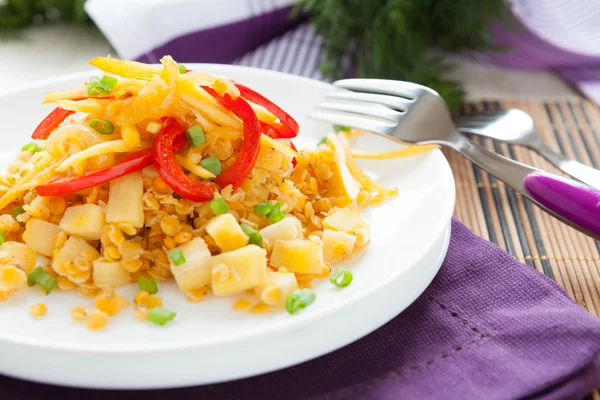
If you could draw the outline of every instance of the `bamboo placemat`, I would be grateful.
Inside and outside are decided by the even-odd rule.
[[[558,221],[484,171],[474,166],[459,155],[450,151],[445,151],[455,176],[457,195],[455,216],[476,234],[495,243],[515,257],[555,280],[585,309],[591,313],[600,316],[600,243]],[[503,108],[519,108],[529,113],[535,121],[539,133],[548,146],[572,158],[591,166],[600,168],[600,109],[590,101],[503,101],[499,102],[484,102],[465,105],[461,111],[464,115],[477,110]],[[549,162],[527,148],[495,142],[489,139],[473,137],[473,140],[498,153],[550,172],[559,173]]]

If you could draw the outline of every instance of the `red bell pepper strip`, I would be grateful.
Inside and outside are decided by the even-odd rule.
[[[57,129],[64,120],[69,116],[76,113],[75,111],[67,110],[60,108],[56,108],[40,123],[34,131],[31,137],[34,139],[45,140],[49,137],[52,132]],[[93,97],[81,97],[69,99],[75,101],[83,100],[88,98],[103,99],[111,98],[113,96],[95,96]]]
[[[237,117],[241,119],[244,125],[244,139],[239,154],[233,163],[220,175],[215,179],[215,183],[222,188],[231,184],[234,189],[238,188],[242,183],[250,174],[256,163],[258,158],[260,146],[261,128],[255,113],[246,100],[241,97],[234,99],[228,94],[221,96],[213,89],[209,87],[204,86],[202,87],[226,108],[232,111]]]
[[[165,121],[163,130],[157,134],[153,141],[152,150],[152,155],[156,167],[159,174],[164,180],[176,193],[189,200],[201,202],[212,200],[215,187],[211,182],[205,181],[201,181],[190,178],[185,174],[181,166],[176,163],[174,159],[176,144],[186,138],[185,131],[186,129],[180,122],[173,118],[169,118]]]
[[[299,131],[299,125],[290,115],[274,103],[259,93],[240,83],[234,81],[235,86],[239,89],[242,97],[254,103],[264,107],[279,119],[280,122],[277,122],[271,125],[271,126],[277,134],[277,136],[272,136],[268,133],[263,131],[267,135],[274,138],[291,138],[296,137]]]
[[[70,177],[62,177],[54,179],[42,185],[35,187],[39,196],[62,196],[74,193],[97,186],[152,165],[152,155],[150,149],[146,149],[128,155],[116,164],[105,168],[87,172],[80,176]]]
[[[80,176],[66,177],[62,177],[56,178],[42,185],[36,187],[37,193],[41,196],[62,196],[74,193],[100,185],[120,177],[152,165],[153,159],[151,149],[146,149],[128,155],[116,164],[102,169],[87,172]],[[174,141],[174,152],[176,153],[182,150],[187,143],[185,135]]]
[[[279,119],[280,122],[277,122],[271,125],[261,122],[262,132],[268,136],[275,139],[284,138],[291,138],[296,137],[299,131],[299,124],[286,112],[274,103],[259,93],[248,87],[236,81],[232,81],[239,91],[241,96],[247,100],[264,107]],[[190,70],[186,69],[184,73],[192,72]],[[204,86],[205,91],[208,87]]]
[[[31,137],[34,139],[44,140],[48,138],[53,131],[57,129],[64,120],[69,116],[75,113],[75,111],[67,110],[60,108],[56,108],[43,120],[41,122],[34,131]]]
[[[261,128],[261,132],[266,135],[274,139],[278,139],[281,138],[279,132],[275,130],[272,126],[262,121],[259,121]]]

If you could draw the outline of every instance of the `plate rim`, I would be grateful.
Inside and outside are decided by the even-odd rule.
[[[67,380],[60,378],[55,379],[42,377],[38,375],[33,378],[24,373],[2,372],[7,376],[43,384],[59,385],[71,388],[76,388],[110,390],[154,390],[206,386],[204,385],[225,383],[271,373],[308,362],[343,348],[369,335],[396,317],[418,299],[436,277],[449,249],[453,223],[449,221],[442,233],[442,235],[434,240],[437,253],[436,260],[439,264],[434,271],[430,271],[431,275],[424,284],[423,289],[416,292],[412,301],[398,313],[394,313],[391,318],[386,318],[373,329],[365,332],[354,338],[342,343],[338,346],[328,348],[319,352],[313,353],[308,357],[304,357],[300,360],[288,361],[257,370],[238,373],[225,377],[216,378],[201,382],[197,378],[178,380],[169,379],[149,383],[144,379],[135,383],[116,383],[112,381],[107,384],[95,379],[95,383]]]

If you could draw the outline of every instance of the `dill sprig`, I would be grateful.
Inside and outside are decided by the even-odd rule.
[[[85,12],[83,6],[86,0],[4,0],[0,2],[0,31],[13,31],[17,29],[26,27],[33,24],[40,24],[51,21],[60,21],[73,22],[79,24],[85,24],[91,21]]]
[[[431,87],[444,97],[451,109],[458,107],[464,98],[464,91],[457,82],[444,78],[444,74],[453,67],[439,52],[460,52],[466,50],[495,50],[489,28],[493,19],[502,20],[507,14],[508,6],[504,0],[298,0],[295,12],[303,11],[308,14],[318,33],[326,39],[321,66],[323,74],[333,79],[354,75],[358,77],[380,78],[411,81]]]

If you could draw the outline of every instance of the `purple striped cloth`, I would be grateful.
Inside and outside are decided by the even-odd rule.
[[[294,0],[182,0],[173,2],[165,0],[88,0],[85,8],[122,58],[156,63],[166,53],[181,61],[234,63],[278,70],[321,79],[317,71],[321,39],[316,37],[311,27],[303,26],[295,29],[300,21],[293,21],[286,17]],[[554,69],[596,103],[600,104],[600,10],[597,0],[579,0],[575,2],[560,0],[511,0],[511,8],[519,27],[506,29],[498,24],[492,27],[498,44],[508,45],[510,51],[491,54],[473,54],[477,59],[508,67],[532,69]],[[140,18],[129,18],[135,14]]]
[[[532,69],[547,68],[555,70],[574,85],[589,98],[600,105],[600,5],[598,0],[579,0],[575,1],[555,0],[512,0],[512,12],[521,27],[505,29],[496,24],[493,28],[497,43],[508,46],[510,50],[503,53],[477,55],[479,59],[507,67]]]

